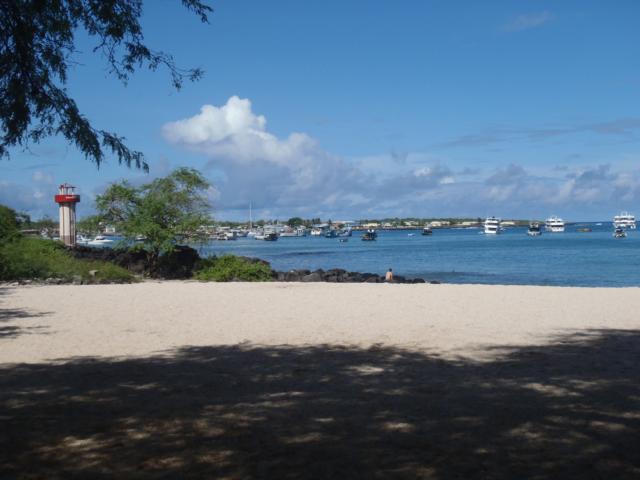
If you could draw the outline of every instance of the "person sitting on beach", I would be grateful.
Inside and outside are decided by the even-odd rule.
[[[385,277],[385,281],[388,282],[392,282],[393,280],[393,273],[391,267],[386,273]]]

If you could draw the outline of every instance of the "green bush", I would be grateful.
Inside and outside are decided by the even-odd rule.
[[[8,240],[14,237],[18,234],[18,224],[16,212],[10,208],[0,204],[0,242]]]
[[[74,276],[79,276],[86,281],[97,281],[130,282],[134,279],[128,271],[116,265],[101,261],[89,261],[73,258],[62,245],[54,241],[35,238],[17,238],[12,241],[3,242],[0,252],[0,280],[6,280],[60,278],[66,280],[72,280]],[[98,270],[94,278],[88,273],[92,270]]]
[[[217,258],[201,259],[195,278],[204,281],[212,281],[223,282],[235,280],[246,281],[270,281],[272,277],[272,272],[270,266],[266,264],[258,262],[253,262],[244,258],[231,255],[227,255]]]

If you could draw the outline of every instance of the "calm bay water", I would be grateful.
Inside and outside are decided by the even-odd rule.
[[[346,244],[335,239],[308,237],[281,238],[275,242],[258,241],[253,239],[239,239],[235,241],[216,241],[199,248],[201,254],[220,254],[229,253],[266,259],[276,270],[342,268],[347,270],[382,274],[390,267],[397,274],[412,278],[417,277],[450,283],[510,284],[573,286],[640,286],[640,231],[629,231],[626,239],[613,239],[611,222],[599,226],[587,224],[594,231],[587,233],[576,232],[586,224],[568,226],[565,233],[545,233],[540,237],[528,237],[525,228],[511,228],[497,236],[480,235],[478,229],[451,229],[435,230],[432,236],[421,236],[419,231],[380,231],[376,242],[364,242],[360,240],[361,232],[355,232]]]

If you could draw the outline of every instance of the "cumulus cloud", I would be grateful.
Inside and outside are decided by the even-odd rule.
[[[462,215],[546,215],[551,212],[575,212],[598,202],[610,209],[631,208],[619,203],[640,201],[640,175],[636,172],[615,170],[610,164],[567,168],[536,168],[535,173],[515,162],[495,168],[479,168],[474,164],[450,166],[445,158],[423,153],[399,153],[395,150],[383,155],[347,159],[324,150],[315,139],[304,133],[293,133],[281,138],[268,131],[266,116],[254,113],[250,100],[232,97],[222,106],[205,105],[194,116],[165,124],[161,132],[170,143],[204,154],[207,159],[208,174],[214,178],[215,187],[209,195],[217,208],[232,216],[243,216],[251,201],[256,215],[285,217],[293,215],[335,217]],[[624,134],[635,127],[635,121],[583,125],[580,129],[605,134]],[[521,131],[517,134],[530,136],[532,132]]]

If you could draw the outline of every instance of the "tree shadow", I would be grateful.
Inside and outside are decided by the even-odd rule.
[[[46,333],[46,327],[38,326],[25,327],[18,325],[1,325],[4,323],[14,323],[15,320],[41,317],[49,314],[49,312],[35,312],[23,309],[7,308],[0,308],[0,340],[10,338],[15,338],[23,334],[32,333]],[[7,294],[7,289],[0,286],[0,297]]]
[[[417,352],[385,347],[366,349],[333,346],[263,347],[252,344],[185,348],[149,358],[112,360],[81,358],[64,363],[14,365],[0,369],[0,466],[0,475],[34,478],[198,478],[263,479],[424,478],[433,479],[594,478],[623,479],[640,477],[640,331],[596,330],[566,335],[550,345],[504,349],[494,352],[498,359],[485,362],[453,361]]]

